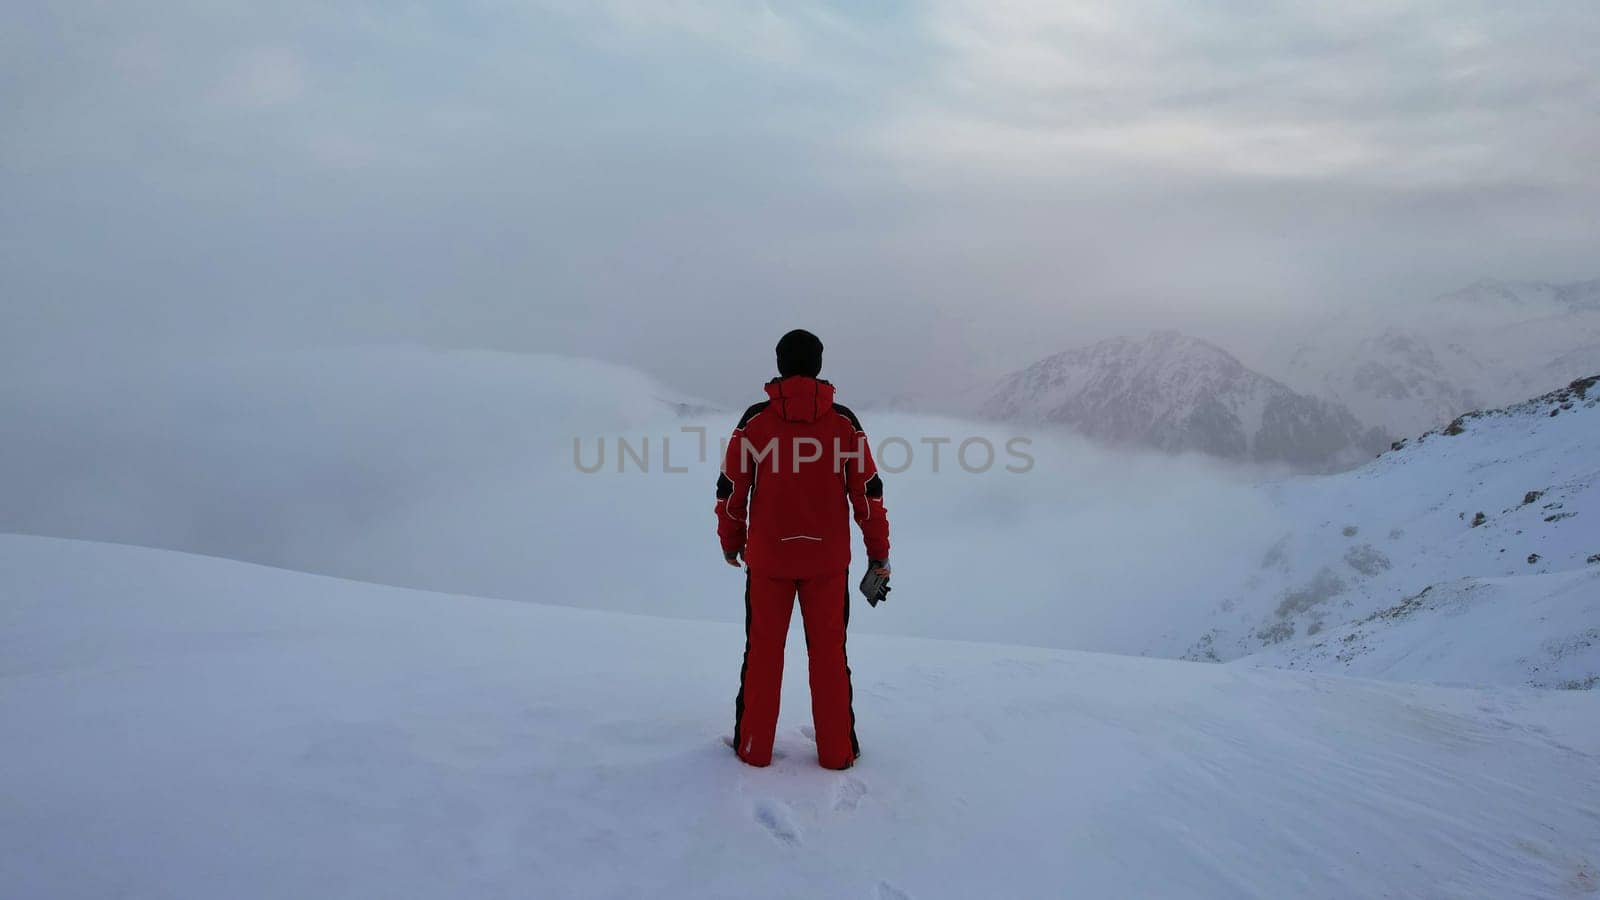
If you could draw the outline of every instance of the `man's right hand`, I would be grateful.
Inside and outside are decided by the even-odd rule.
[[[731,566],[738,568],[742,568],[742,563],[740,559],[743,551],[735,551],[731,553],[725,553],[725,561]]]
[[[888,560],[871,559],[868,563],[868,569],[859,586],[862,593],[871,606],[875,606],[879,603],[885,601],[890,590],[889,582],[890,568]]]

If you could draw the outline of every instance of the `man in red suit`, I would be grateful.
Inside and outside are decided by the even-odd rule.
[[[724,558],[732,566],[746,565],[746,647],[737,700],[733,747],[741,760],[756,767],[770,764],[779,708],[785,642],[793,605],[798,594],[808,651],[813,716],[819,765],[832,769],[848,769],[860,754],[855,732],[846,642],[849,602],[850,515],[862,531],[871,572],[888,578],[889,531],[879,479],[866,436],[853,412],[834,402],[834,386],[820,378],[823,344],[811,332],[795,330],[785,334],[776,347],[779,377],[765,384],[768,400],[749,407],[732,433],[717,484],[716,516]]]

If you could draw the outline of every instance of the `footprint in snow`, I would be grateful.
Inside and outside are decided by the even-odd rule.
[[[770,798],[764,798],[756,802],[754,808],[754,817],[774,838],[783,843],[793,846],[799,845],[801,841],[800,834],[790,809],[783,802]]]
[[[864,796],[868,793],[867,785],[858,778],[851,776],[845,776],[839,783],[835,790],[834,810],[847,812],[855,810]]]
[[[807,739],[814,742],[816,738],[815,733],[815,728],[811,725],[803,725],[798,728],[799,733]]]
[[[876,887],[874,896],[879,900],[911,900],[911,895],[893,885],[886,881],[880,881]]]

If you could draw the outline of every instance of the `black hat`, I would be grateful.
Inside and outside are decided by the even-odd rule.
[[[821,373],[823,344],[814,334],[802,329],[796,329],[787,333],[781,338],[776,347],[776,354],[778,373],[783,377],[802,375],[815,378]]]

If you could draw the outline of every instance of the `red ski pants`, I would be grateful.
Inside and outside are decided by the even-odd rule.
[[[805,579],[771,578],[756,574],[746,575],[746,647],[736,708],[734,746],[740,758],[754,767],[770,764],[779,710],[785,643],[796,594],[799,598],[809,659],[810,688],[818,761],[824,768],[841,769],[849,767],[860,753],[855,734],[850,675],[846,654],[846,635],[849,613],[848,572]]]

